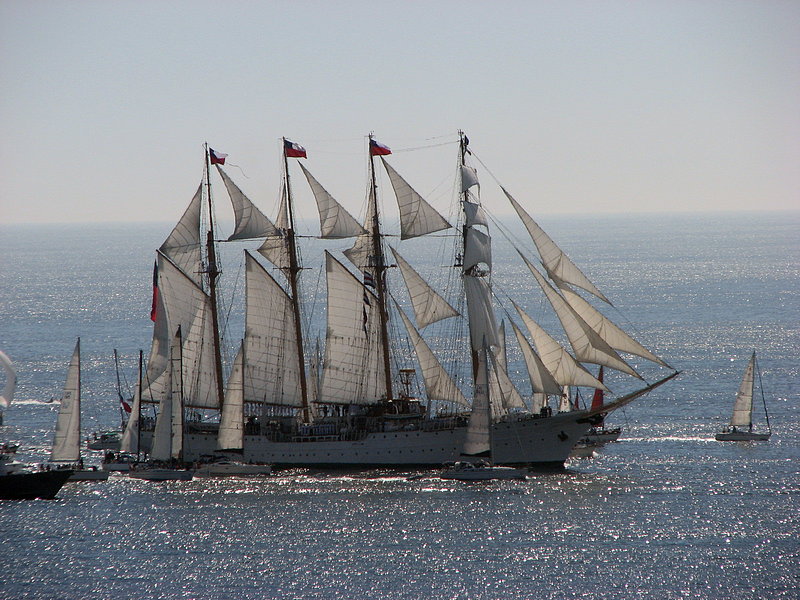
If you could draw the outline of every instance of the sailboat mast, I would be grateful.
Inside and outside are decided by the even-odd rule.
[[[218,407],[222,407],[224,401],[223,380],[219,326],[216,285],[219,274],[214,239],[213,209],[210,176],[210,157],[208,144],[205,143],[205,159],[209,225],[206,244],[207,250],[207,272],[210,299],[211,303],[211,312],[213,335],[213,347],[215,367]]]
[[[384,373],[387,400],[393,399],[392,380],[391,374],[389,340],[388,335],[388,314],[386,298],[386,286],[385,275],[386,267],[382,248],[378,205],[377,200],[377,188],[375,172],[374,159],[370,143],[370,176],[371,184],[370,191],[372,202],[373,212],[371,216],[372,224],[373,259],[371,265],[375,272],[374,278],[379,306],[379,321],[381,342],[383,351]],[[368,139],[372,141],[374,135],[370,134]]]
[[[294,316],[295,332],[297,351],[298,371],[300,381],[303,423],[311,422],[308,398],[302,329],[298,284],[298,276],[300,269],[296,244],[294,211],[289,178],[288,160],[285,149],[286,143],[286,138],[282,138],[285,200],[287,207],[288,229],[286,233],[289,253],[289,265],[288,276],[291,292],[291,302]]]
[[[136,430],[137,442],[136,446],[137,456],[137,462],[141,460],[140,454],[141,452],[141,406],[143,374],[143,352],[140,348],[139,352],[138,369],[138,376],[137,395],[138,393]]]
[[[762,403],[764,408],[767,427],[767,431],[771,433],[771,429],[767,407],[764,393],[763,388],[763,382],[761,376],[760,369],[757,362],[756,357],[755,350],[753,354],[754,368],[758,375],[760,394],[761,392]]]

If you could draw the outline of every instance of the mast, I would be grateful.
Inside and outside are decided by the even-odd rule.
[[[771,433],[771,428],[769,420],[769,416],[767,408],[766,403],[765,397],[763,389],[763,382],[761,376],[760,369],[757,362],[756,358],[756,354],[754,350],[753,355],[753,359],[755,370],[758,375],[760,394],[761,392],[762,403],[764,408],[767,427],[769,433]]]
[[[210,159],[208,143],[205,143],[205,159],[209,225],[208,229],[206,246],[208,263],[206,272],[208,279],[209,293],[211,304],[211,311],[213,335],[213,347],[217,387],[217,395],[218,405],[221,410],[224,400],[221,348],[217,304],[216,282],[220,273],[217,266],[216,252],[214,240],[213,210],[210,177]]]
[[[136,432],[137,440],[137,462],[141,461],[141,405],[143,372],[143,352],[140,348],[139,354],[138,369],[138,381],[137,392],[138,396],[137,409],[137,428]]]
[[[463,131],[459,130],[459,168],[465,167],[468,140]],[[472,370],[473,380],[477,384],[478,380],[479,356],[479,350],[472,342],[471,347]],[[461,260],[463,261],[466,253],[468,232],[471,227],[466,219],[462,228],[462,245]],[[466,267],[463,272],[464,277],[473,277],[477,276],[478,265]],[[461,190],[461,196],[462,204],[468,201],[468,190]],[[469,327],[473,327],[472,321],[468,319]],[[471,341],[473,337],[471,334]]]
[[[298,274],[301,269],[299,265],[294,225],[294,211],[289,178],[288,160],[286,152],[286,138],[282,138],[284,175],[285,200],[287,205],[288,230],[286,232],[289,256],[289,268],[287,274],[291,291],[291,301],[294,318],[297,351],[298,371],[300,381],[303,423],[311,422],[308,398],[300,306],[298,284]]]
[[[375,270],[374,277],[375,285],[379,306],[379,321],[381,342],[383,351],[384,372],[387,400],[393,399],[388,333],[388,314],[386,298],[387,297],[385,276],[386,268],[382,247],[377,196],[377,188],[374,161],[374,156],[372,149],[373,134],[369,134],[370,145],[370,192],[372,200],[373,213],[371,217],[372,221],[372,238],[373,248],[371,266]]]

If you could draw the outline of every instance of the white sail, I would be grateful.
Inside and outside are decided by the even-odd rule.
[[[243,239],[261,238],[266,236],[277,235],[278,231],[275,226],[252,202],[220,167],[216,165],[218,171],[226,187],[234,210],[235,226],[234,232],[229,236],[228,241]]]
[[[566,333],[578,361],[602,365],[618,370],[637,378],[642,379],[640,375],[621,359],[617,353],[577,314],[560,294],[551,286],[531,263],[520,253],[523,259],[536,279],[548,300],[555,311]]]
[[[163,301],[168,330],[175,331],[179,327],[187,333],[186,340],[188,346],[185,350],[184,367],[187,406],[202,408],[218,408],[216,369],[213,348],[213,332],[211,314],[211,301],[207,294],[169,260],[159,253],[159,296]],[[159,401],[164,397],[169,387],[165,382],[167,369],[165,367],[156,379],[148,381],[144,398],[153,401]],[[159,347],[163,348],[163,340],[159,340]],[[151,370],[148,366],[148,377]]]
[[[149,459],[157,461],[168,461],[171,457],[171,442],[172,420],[173,409],[172,406],[173,399],[172,384],[173,379],[171,369],[168,369],[164,380],[169,387],[167,393],[160,399],[159,410],[153,434]]]
[[[6,354],[0,351],[0,362],[5,372],[5,382],[2,393],[0,396],[0,406],[4,407],[8,407],[12,401],[16,386],[17,377],[16,372],[11,361]]]
[[[526,407],[523,399],[512,383],[505,369],[499,359],[496,353],[492,353],[494,365],[490,372],[489,383],[490,386],[489,393],[492,400],[492,415],[499,417],[513,409],[525,409]]]
[[[400,214],[401,228],[401,239],[403,240],[447,229],[452,226],[426,200],[413,189],[385,159],[380,157],[389,175],[397,200]]]
[[[610,391],[603,383],[599,381],[573,358],[567,351],[516,304],[512,302],[521,318],[525,324],[532,338],[544,365],[560,385],[571,385],[591,387]]]
[[[400,271],[408,290],[418,327],[422,329],[431,324],[459,314],[451,305],[428,284],[395,249],[391,248]]]
[[[491,407],[489,393],[489,379],[486,352],[481,352],[478,356],[477,374],[471,413],[462,449],[462,456],[476,456],[491,453],[491,440],[490,436],[491,418]]]
[[[465,243],[464,262],[463,267],[465,271],[476,265],[485,264],[491,269],[492,265],[491,240],[489,236],[475,229],[469,228],[467,232]]]
[[[525,361],[534,395],[541,394],[559,395],[561,392],[561,387],[550,372],[547,369],[541,359],[532,348],[529,342],[520,329],[513,321],[511,321],[513,329],[522,352]],[[535,412],[541,407],[541,399],[538,400],[539,406],[534,408]]]
[[[480,204],[467,201],[463,201],[462,205],[465,213],[466,220],[465,224],[469,227],[476,225],[488,226],[488,219],[484,210]]]
[[[134,393],[131,411],[125,426],[120,444],[120,451],[126,453],[139,453],[139,428],[140,424],[141,398],[139,391],[139,386],[137,383]]]
[[[672,368],[657,356],[648,350],[595,308],[581,296],[567,286],[563,281],[553,278],[562,295],[572,309],[610,346],[616,350],[642,357],[668,368]]]
[[[480,348],[484,339],[489,346],[493,348],[499,347],[498,328],[493,308],[491,302],[491,293],[486,278],[465,276],[463,280],[467,299],[468,317],[470,325],[471,347],[474,351]]]
[[[289,228],[289,219],[286,198],[286,183],[284,180],[281,195],[282,200],[279,204],[279,211],[275,220],[276,234],[267,236],[262,244],[257,250],[260,254],[266,258],[274,265],[285,272],[291,267],[291,259],[289,245],[289,239],[286,233]]]
[[[755,377],[755,353],[753,353],[744,374],[738,390],[734,404],[733,413],[730,422],[730,426],[743,427],[750,427],[752,423],[753,400]]]
[[[80,339],[78,339],[69,365],[61,403],[59,409],[53,446],[50,458],[52,462],[71,462],[78,461],[80,457],[80,412],[81,390],[81,376]]]
[[[461,192],[467,192],[472,187],[479,184],[477,172],[475,168],[467,165],[461,165],[460,169],[461,179]]]
[[[559,399],[558,406],[558,412],[569,412],[574,409],[571,398],[571,391],[570,386],[566,385],[562,387],[562,393]]]
[[[242,450],[244,425],[243,410],[243,347],[240,347],[233,364],[227,384],[223,409],[221,413],[217,444],[217,450]]]
[[[182,331],[179,327],[170,350],[170,362],[171,382],[170,405],[171,411],[170,426],[170,458],[175,459],[181,459],[183,447],[183,414],[185,403],[185,388],[186,380],[184,379],[186,371],[185,364],[185,349],[186,343],[182,338]]]
[[[374,248],[372,235],[374,230],[374,224],[369,216],[375,214],[375,198],[372,187],[370,189],[367,207],[367,217],[363,227],[366,233],[358,236],[353,246],[343,252],[347,259],[360,270],[374,266],[374,262],[372,256],[374,252]]]
[[[291,298],[275,280],[250,254],[246,252],[246,324],[244,346],[243,392],[245,401],[297,407],[303,406],[299,374],[297,342]]]
[[[161,246],[159,250],[172,261],[178,268],[195,282],[198,286],[202,286],[201,251],[200,229],[202,198],[202,182],[186,210],[170,234]]]
[[[338,261],[326,250],[326,267],[328,294],[326,346],[319,402],[335,403],[369,404],[386,397],[387,393],[383,369],[383,350],[380,341],[379,304],[376,296],[368,290]]]
[[[311,188],[317,203],[320,220],[321,239],[338,239],[358,236],[368,233],[344,208],[339,202],[335,200],[301,163],[299,164]]]
[[[428,345],[402,310],[398,306],[397,310],[405,326],[414,347],[421,369],[428,399],[455,403],[464,406],[469,406],[469,403],[459,388],[438,360]]]
[[[551,273],[567,283],[583,289],[593,294],[607,303],[612,304],[566,255],[510,194],[506,189],[502,188],[526,227],[540,255],[542,262],[549,274]]]

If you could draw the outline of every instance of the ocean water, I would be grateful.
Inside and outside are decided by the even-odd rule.
[[[609,418],[625,432],[593,458],[571,460],[562,474],[533,474],[527,481],[463,484],[391,471],[339,472],[288,471],[267,479],[154,484],[114,476],[104,483],[68,484],[54,501],[0,502],[0,599],[119,598],[166,599],[352,599],[357,598],[554,599],[800,598],[800,267],[800,212],[540,218],[539,222],[613,302],[610,317],[683,373],[676,379]],[[0,347],[14,362],[20,376],[14,404],[5,411],[0,440],[21,442],[20,459],[34,463],[47,459],[58,406],[43,401],[59,396],[76,337],[81,336],[83,356],[84,433],[119,425],[113,350],[119,350],[123,389],[133,384],[138,349],[148,349],[153,251],[169,233],[172,224],[0,226]],[[725,423],[751,350],[757,350],[774,434],[765,443],[718,443],[712,437]],[[514,296],[544,324],[554,322],[510,246],[496,235],[494,285],[500,299]],[[398,248],[424,272],[440,273],[446,258],[421,242],[403,243]],[[306,256],[309,305],[319,305],[318,246]],[[240,245],[225,251],[228,288],[239,289]],[[224,298],[231,340],[241,335],[241,310]],[[518,354],[509,346],[511,371],[520,371]],[[86,462],[99,462],[98,454],[87,453]]]

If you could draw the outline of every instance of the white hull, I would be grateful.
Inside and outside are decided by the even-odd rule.
[[[716,434],[715,439],[718,441],[764,441],[769,439],[772,433],[762,433],[735,431],[735,432],[731,431],[729,432],[723,432]]]
[[[335,435],[322,438],[307,437],[297,441],[275,442],[264,436],[244,435],[243,462],[266,463],[278,468],[299,467],[332,468],[403,467],[426,467],[439,468],[443,464],[459,460],[467,427],[462,427],[433,431],[417,430],[368,433],[356,441],[340,440]],[[511,419],[493,425],[491,437],[493,462],[499,465],[518,465],[544,469],[562,469],[573,447],[588,430],[590,425],[585,421],[585,411],[577,411],[544,418]],[[218,440],[212,431],[207,433],[186,433],[184,439],[184,458],[188,461],[199,461],[203,455],[213,454]],[[143,442],[149,445],[149,435],[143,435]]]
[[[190,481],[193,477],[192,471],[163,468],[144,468],[140,470],[130,470],[129,477],[151,481]]]

